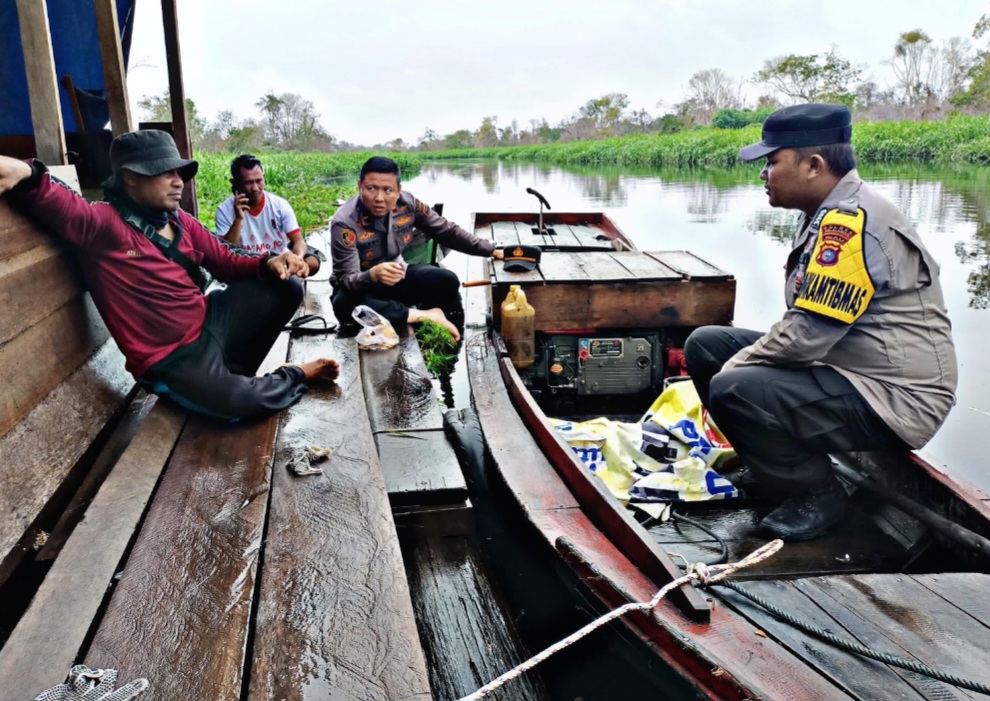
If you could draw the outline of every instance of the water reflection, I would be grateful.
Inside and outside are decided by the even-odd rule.
[[[559,167],[508,162],[427,164],[409,183],[409,189],[423,200],[446,202],[445,215],[466,226],[475,211],[536,211],[537,201],[524,190],[534,186],[547,197],[555,211],[604,210],[640,248],[648,250],[688,249],[737,276],[736,324],[755,329],[766,329],[783,314],[783,265],[795,232],[797,213],[769,208],[759,175],[760,163],[719,170],[579,167]],[[862,167],[861,176],[906,213],[939,263],[960,366],[960,380],[956,406],[925,452],[951,473],[990,493],[990,478],[979,442],[974,437],[990,433],[990,376],[985,353],[990,304],[990,171],[972,166],[942,168],[881,165]],[[465,398],[456,396],[457,407],[464,405]]]

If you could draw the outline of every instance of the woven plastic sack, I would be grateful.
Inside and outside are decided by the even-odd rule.
[[[362,327],[357,333],[356,338],[359,348],[367,350],[376,350],[392,348],[398,344],[398,336],[389,321],[366,305],[358,305],[353,311],[352,316]]]

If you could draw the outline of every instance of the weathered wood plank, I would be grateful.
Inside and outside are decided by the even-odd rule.
[[[902,565],[908,557],[902,545],[882,531],[870,517],[877,507],[868,501],[849,509],[846,518],[824,537],[809,542],[791,543],[775,556],[738,574],[739,578],[834,574],[845,572],[888,571]],[[680,506],[676,510],[702,522],[724,541],[729,549],[729,561],[738,560],[764,544],[767,540],[758,530],[759,523],[779,502],[772,500],[756,503],[748,500],[742,503],[725,502],[720,504]],[[676,551],[693,561],[708,560],[720,551],[709,535],[689,524],[669,521],[653,525],[649,530],[652,536],[668,550]]]
[[[608,255],[627,270],[633,276],[641,280],[678,280],[682,278],[681,274],[643,252],[637,251],[614,251]]]
[[[384,350],[366,350],[360,352],[360,373],[368,403],[367,411],[373,431],[435,429],[442,429],[442,417],[433,387],[431,377],[425,366],[414,332],[408,325],[405,330],[399,332],[400,342],[395,348]]]
[[[0,652],[0,684],[9,698],[32,698],[41,691],[62,681],[64,674],[73,664],[90,629],[158,480],[185,422],[185,413],[164,402],[155,405],[86,511],[86,518],[76,527],[14,631]],[[135,628],[144,627],[137,620]]]
[[[295,338],[289,354],[292,361],[330,354],[341,362],[341,375],[335,386],[311,390],[299,403],[285,412],[275,461],[269,531],[267,535],[248,698],[257,701],[273,699],[429,699],[430,689],[388,500],[365,407],[356,343],[352,340],[323,336]],[[334,450],[323,474],[299,478],[284,467],[294,449],[314,443]]]
[[[274,416],[256,423],[228,425],[200,417],[190,418],[162,480],[109,605],[83,662],[92,667],[118,668],[121,679],[148,677],[158,698],[207,698],[218,701],[239,701],[258,558],[263,539],[271,463],[278,418]]]
[[[595,280],[587,270],[583,260],[578,254],[562,252],[548,252],[541,257],[539,269],[547,283],[555,283],[574,282],[588,284]]]
[[[0,439],[0,559],[0,582],[24,553],[16,547],[39,513],[107,422],[121,406],[133,384],[133,380],[123,367],[123,359],[114,343],[110,341],[49,394]]]
[[[795,584],[855,636],[861,643],[874,650],[916,659],[936,669],[949,670],[956,676],[983,681],[990,666],[990,638],[985,627],[966,613],[906,575],[854,575],[800,580]],[[961,690],[911,672],[895,669],[896,673],[924,696],[935,699],[980,699],[983,695]],[[982,574],[973,584],[985,591],[988,577]]]
[[[595,282],[620,281],[628,281],[634,278],[633,274],[616,260],[611,253],[601,252],[578,252],[573,254],[584,269],[590,279]]]
[[[9,429],[108,340],[109,334],[89,296],[78,296],[0,348],[0,386],[5,387],[0,397],[0,435],[6,433]]]
[[[474,691],[531,656],[520,641],[513,621],[505,615],[499,593],[493,590],[481,560],[465,538],[435,538],[416,541],[408,546],[406,554],[410,588],[422,635],[429,643],[425,651],[429,660],[430,682],[435,699],[458,699]],[[536,668],[514,681],[502,691],[507,697],[537,701],[550,698],[540,676],[540,669]]]
[[[492,240],[496,247],[501,247],[521,244],[519,232],[515,223],[510,221],[508,222],[496,222],[491,224]]]
[[[20,29],[34,135],[38,158],[47,163],[62,164],[67,163],[67,153],[55,65],[46,2],[35,0],[16,0],[18,22]]]
[[[453,504],[467,500],[467,485],[454,450],[442,430],[393,433],[381,432],[374,435],[390,501],[393,507],[407,507],[413,505]]]
[[[0,317],[0,346],[34,325],[70,300],[82,294],[84,289],[78,271],[70,254],[64,247],[53,245],[40,245],[11,258],[0,261],[0,307],[4,312]]]
[[[987,575],[980,573],[946,573],[942,574],[914,575],[914,580],[940,596],[956,607],[967,613],[986,627],[990,629],[990,600],[987,596]],[[976,632],[976,636],[983,637],[988,634]]]
[[[603,233],[602,229],[584,224],[570,224],[569,228],[571,232],[582,246],[593,248],[613,249],[613,247],[610,240],[603,240]]]
[[[846,652],[806,634],[794,627],[777,619],[763,609],[742,596],[724,587],[717,587],[714,591],[725,601],[752,621],[754,626],[782,644],[799,657],[810,667],[832,681],[837,687],[844,688],[863,701],[877,701],[894,698],[910,701],[923,701],[927,697],[920,694],[884,664]],[[792,582],[782,581],[746,582],[743,587],[811,625],[856,642],[854,634],[844,628],[842,624],[823,610],[803,591]]]
[[[648,252],[648,254],[667,266],[682,274],[688,279],[705,278],[725,279],[732,278],[731,274],[705,261],[689,251],[662,251],[658,252]]]
[[[55,245],[57,238],[52,234],[43,229],[25,214],[12,206],[7,197],[0,197],[0,260],[5,260],[41,245]]]
[[[112,134],[116,136],[133,130],[126,81],[126,69],[124,65],[116,3],[116,0],[94,0],[98,36],[111,123]],[[81,132],[83,125],[78,125]]]
[[[508,285],[512,284],[535,283],[543,283],[543,276],[539,268],[527,271],[505,271],[503,261],[499,260],[492,260],[493,278],[496,284],[506,284],[506,290]]]

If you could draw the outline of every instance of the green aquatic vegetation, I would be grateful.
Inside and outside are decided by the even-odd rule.
[[[427,369],[436,377],[450,372],[457,357],[456,348],[456,343],[450,331],[441,325],[429,320],[425,320],[415,327],[415,331]]]
[[[738,165],[738,148],[760,140],[761,125],[753,125],[740,129],[701,128],[670,134],[637,135],[592,141],[430,152],[429,159],[471,159],[488,158],[552,163],[556,165],[636,165],[654,167],[725,167]],[[990,116],[954,116],[940,121],[854,122],[852,142],[861,163],[905,162],[990,164]]]
[[[284,197],[292,205],[304,234],[327,227],[339,200],[345,200],[357,193],[357,181],[361,165],[374,153],[302,153],[273,151],[256,153],[263,163],[267,190]],[[196,153],[200,168],[196,178],[197,198],[201,222],[212,228],[217,207],[231,194],[229,166],[235,154],[223,153]],[[394,153],[388,155],[398,163],[405,178],[414,173],[420,168],[420,159],[417,154]]]

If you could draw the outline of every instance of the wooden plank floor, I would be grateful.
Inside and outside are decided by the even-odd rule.
[[[738,578],[754,578],[821,575],[842,572],[862,572],[895,571],[912,557],[903,544],[883,531],[875,518],[876,503],[857,494],[851,501],[852,505],[843,521],[822,538],[802,543],[790,543],[779,553],[765,562],[739,573]],[[758,531],[758,523],[779,503],[771,500],[740,500],[705,504],[677,505],[674,510],[702,523],[726,542],[730,562],[741,558],[764,544],[768,539]],[[694,526],[673,520],[651,526],[648,530],[667,551],[679,553],[692,562],[712,560],[721,550],[710,536]]]
[[[802,620],[877,651],[921,662],[940,671],[986,684],[990,667],[990,604],[985,593],[990,589],[990,575],[971,573],[917,575],[879,574],[829,576],[786,581],[750,581],[742,586]],[[862,701],[882,701],[893,699],[938,701],[983,699],[987,696],[957,688],[922,675],[849,654],[782,622],[735,592],[721,587],[713,590],[718,596],[824,676]]]

